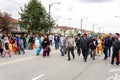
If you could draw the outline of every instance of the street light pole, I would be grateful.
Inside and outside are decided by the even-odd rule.
[[[95,25],[99,25],[97,24],[93,24],[93,32],[94,34],[94,29]]]
[[[95,25],[93,23],[93,34],[94,32],[94,27]]]
[[[49,18],[48,16],[49,20],[49,26],[48,31],[50,32],[48,32],[50,35],[51,27],[51,15],[50,17],[51,13],[51,6],[55,4],[62,4],[59,2],[57,3],[55,3],[49,4]]]
[[[81,19],[81,34],[82,32],[82,25],[83,19]]]
[[[50,18],[51,20],[50,13],[51,5],[49,3],[49,25],[48,32],[50,35],[50,25],[51,27],[50,23],[51,21]]]
[[[87,19],[88,18],[85,18],[81,19],[81,33],[83,32],[83,28],[82,30],[83,24],[83,20]]]

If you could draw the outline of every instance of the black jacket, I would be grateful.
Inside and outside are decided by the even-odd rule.
[[[81,40],[82,40],[80,36],[79,36],[75,39],[76,45],[77,47],[81,47]]]
[[[49,44],[49,39],[47,38],[45,38],[42,43],[43,49],[45,49]]]
[[[118,51],[120,50],[120,41],[116,40],[115,40],[112,45],[113,47],[113,52]]]
[[[90,49],[96,49],[97,45],[98,45],[98,41],[96,39],[92,39],[89,41]]]
[[[89,50],[89,38],[83,38],[85,37],[81,38],[81,49],[88,50]]]

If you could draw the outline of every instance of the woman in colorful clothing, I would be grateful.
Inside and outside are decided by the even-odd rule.
[[[35,40],[34,46],[36,50],[36,55],[37,57],[40,53],[42,49],[42,43],[41,39],[38,35],[37,33]]]
[[[5,57],[7,52],[8,56],[9,55],[10,58],[11,56],[11,54],[9,48],[9,41],[7,36],[5,39],[3,52],[3,57]]]
[[[13,51],[12,46],[12,37],[9,36],[8,38],[9,42],[9,49],[11,53]]]
[[[47,37],[45,34],[44,39],[42,43],[43,49],[43,54],[44,58],[47,54],[48,57],[50,52],[51,51],[49,45],[49,40],[48,35]]]
[[[20,37],[19,46],[18,54],[21,54],[21,50],[23,54],[25,54],[24,47],[24,42],[22,38],[23,37]]]
[[[101,38],[97,41],[99,41],[99,46],[98,44],[99,50],[99,54],[102,54],[103,52],[103,47],[104,41],[103,37],[99,37]]]
[[[28,49],[28,43],[29,37],[27,35],[26,37],[25,40],[26,38],[25,48]]]
[[[5,42],[4,36],[1,37],[2,42],[2,46],[4,46],[4,42]]]
[[[15,38],[14,40],[13,47],[14,54],[17,54],[18,50],[17,42]]]

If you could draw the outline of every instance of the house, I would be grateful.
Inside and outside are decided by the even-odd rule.
[[[65,26],[55,26],[51,29],[51,33],[64,33],[65,34],[74,33],[75,31],[76,30],[81,31],[79,29],[71,27]]]
[[[8,34],[13,34],[11,35],[18,34],[22,34],[27,33],[25,31],[21,31],[19,23],[19,20],[15,19],[11,17],[10,20],[9,30]]]
[[[51,29],[51,33],[65,34],[71,34],[78,35],[76,34],[81,33],[81,30],[77,28],[70,27],[66,26],[55,26]],[[82,33],[93,34],[97,34],[100,35],[97,33],[93,33],[95,32],[88,30],[84,29],[83,28]]]

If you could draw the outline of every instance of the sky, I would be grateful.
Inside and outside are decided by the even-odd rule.
[[[95,25],[94,27],[94,31],[97,32],[113,33],[120,32],[120,0],[39,0],[37,1],[41,1],[42,4],[45,8],[48,13],[49,4],[56,3],[60,2],[62,4],[55,4],[51,6],[51,15],[56,22],[56,25],[63,26],[75,27],[76,28],[81,29],[81,19],[83,20],[82,24],[82,28],[88,30],[93,30],[93,24]],[[31,0],[0,0],[0,11],[4,12],[4,11],[10,14],[14,18],[19,19],[20,17],[18,13],[19,11],[20,13],[20,7],[23,7],[24,9],[24,5],[28,3]]]

